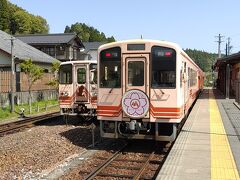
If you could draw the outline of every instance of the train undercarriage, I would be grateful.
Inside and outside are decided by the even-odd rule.
[[[73,108],[61,108],[60,112],[61,114],[62,115],[77,116],[95,117],[96,117],[96,108],[92,107],[92,108],[87,106],[86,104],[75,104]]]
[[[170,123],[148,122],[143,122],[139,120],[131,120],[127,122],[123,121],[107,121],[101,120],[100,123],[100,129],[101,137],[112,138],[116,138],[137,139],[143,139],[161,141],[168,141],[172,142],[175,140],[180,127],[178,123]]]

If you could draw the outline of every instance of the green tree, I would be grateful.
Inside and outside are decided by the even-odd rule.
[[[0,0],[0,30],[7,32],[11,31],[10,30],[9,28],[10,20],[10,14],[9,10],[8,1],[6,0]]]
[[[66,26],[64,32],[65,33],[71,33],[71,30],[69,26]]]
[[[109,37],[106,37],[104,33],[99,31],[93,27],[91,26],[86,25],[85,23],[81,23],[77,22],[77,23],[71,25],[71,27],[67,26],[66,25],[64,33],[71,33],[75,32],[82,40],[82,41],[87,42],[95,42],[93,41],[102,42],[114,42],[115,40],[113,36]]]
[[[111,43],[109,42],[115,42],[115,40],[113,36],[107,38],[107,42]]]
[[[212,66],[214,63],[217,56],[217,54],[205,52],[206,51],[201,51],[194,49],[185,49],[187,50],[183,50],[189,55],[190,58],[194,60],[197,65],[205,72],[211,72],[212,70]]]
[[[21,10],[17,11],[16,11],[13,16],[15,22],[17,26],[17,28],[16,33],[19,34],[29,34],[27,33],[31,32],[31,17],[24,11],[19,11]]]
[[[214,78],[214,74],[212,69],[212,65],[214,64],[217,57],[217,54],[213,53],[209,53],[204,51],[200,51],[195,49],[186,49],[185,51],[195,62],[205,73],[205,77],[204,84],[206,86],[212,86],[214,84],[213,80],[217,78]]]
[[[57,90],[58,90],[59,84],[59,76],[58,74],[60,66],[60,62],[56,60],[57,61],[55,61],[52,63],[51,72],[53,75],[53,79],[49,81],[48,85],[52,86],[53,87]]]
[[[25,10],[13,4],[6,0],[0,0],[0,29],[8,33],[15,34],[15,33],[20,34],[25,34],[44,33],[48,33],[49,29],[49,27],[46,20],[40,16],[36,16],[29,13]]]
[[[49,27],[46,20],[40,16],[35,16],[31,15],[31,29],[30,33],[33,34],[48,33],[49,31]]]
[[[32,111],[32,95],[31,90],[34,83],[38,80],[42,78],[44,70],[43,68],[37,65],[33,64],[32,60],[31,59],[28,59],[24,60],[20,65],[20,67],[27,76],[28,82],[29,101],[30,110],[29,108],[30,114]]]

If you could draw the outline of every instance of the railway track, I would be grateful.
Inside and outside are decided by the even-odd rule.
[[[83,178],[87,180],[94,179],[155,179],[164,161],[166,156],[169,149],[162,144],[160,146],[153,143],[147,145],[141,142],[141,145],[128,144],[123,147],[119,150],[112,154],[109,158],[103,157],[97,157],[96,163],[98,160],[104,161],[98,165],[91,173]]]
[[[21,120],[16,121],[5,124],[0,125],[0,136],[4,136],[4,135],[18,131],[19,131],[26,128],[33,127],[36,122],[38,122],[55,117],[59,116],[61,114],[58,112],[54,112],[52,113],[47,114],[31,117],[27,117]]]

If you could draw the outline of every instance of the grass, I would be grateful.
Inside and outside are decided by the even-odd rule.
[[[0,108],[0,122],[7,120],[16,118],[20,116],[21,115],[17,114],[20,113],[22,108],[24,108],[24,115],[28,116],[32,115],[36,115],[40,113],[50,112],[54,111],[58,111],[59,110],[58,101],[56,100],[50,100],[46,101],[41,101],[32,103],[32,112],[30,115],[29,110],[29,104],[17,105],[14,106],[15,112],[11,113],[10,110],[10,106],[4,107],[5,108]],[[17,111],[18,113],[16,113]]]

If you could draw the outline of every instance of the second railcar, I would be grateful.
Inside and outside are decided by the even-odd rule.
[[[81,61],[70,61],[61,63],[59,73],[59,101],[61,112],[61,114],[76,115],[80,115],[84,116],[87,115],[96,115],[97,99],[97,61],[89,61],[83,60]]]

